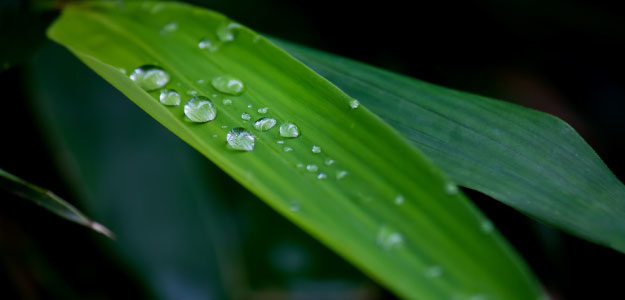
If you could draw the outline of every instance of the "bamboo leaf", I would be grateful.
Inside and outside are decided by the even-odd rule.
[[[389,72],[354,61],[281,41],[276,41],[283,48],[365,105],[399,131],[459,184],[482,192],[523,212],[579,236],[625,253],[625,187],[606,166],[588,144],[565,122],[551,115],[504,102],[448,89]]]
[[[104,226],[92,220],[73,206],[49,190],[43,189],[1,169],[0,170],[0,188],[10,192],[23,198],[29,200],[68,220],[87,227],[110,238],[114,238],[114,234]]]
[[[48,32],[50,37],[64,46],[153,117],[204,155],[272,207],[401,296],[409,298],[438,299],[481,297],[497,299],[535,299],[539,290],[535,281],[521,261],[488,222],[441,172],[395,131],[365,108],[354,105],[351,98],[256,33],[213,12],[181,4],[126,3],[122,7],[109,3],[94,3],[67,7]],[[274,118],[278,123],[269,130],[255,129],[254,122],[264,117]],[[182,101],[176,106],[176,97],[165,90],[165,105],[159,102],[161,87],[176,90]],[[208,98],[212,105],[190,101],[194,94]],[[287,123],[297,125],[298,134]],[[230,148],[225,143],[229,132]]]

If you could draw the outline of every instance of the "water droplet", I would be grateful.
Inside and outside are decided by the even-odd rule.
[[[218,28],[216,33],[220,41],[225,42],[233,41],[235,37],[235,33],[234,30],[243,27],[239,24],[235,23],[230,23],[226,24],[224,23]]]
[[[261,131],[267,131],[274,127],[276,124],[276,120],[272,118],[263,117],[255,122],[254,124],[254,128]]]
[[[159,99],[162,104],[169,106],[177,106],[180,104],[181,100],[179,93],[172,89],[162,89],[160,93]]]
[[[212,81],[212,86],[220,92],[232,95],[239,95],[243,93],[245,88],[243,82],[236,78],[231,75],[227,75],[216,76]]]
[[[492,233],[494,230],[494,226],[491,221],[484,219],[486,220],[481,221],[480,226],[481,231],[485,233]]]
[[[450,195],[453,195],[458,193],[458,189],[457,185],[452,182],[449,182],[445,184],[445,192]]]
[[[348,175],[348,172],[345,170],[339,170],[341,171],[337,171],[336,175],[336,179],[339,180],[343,178],[347,175]]]
[[[327,158],[324,163],[329,166],[334,164],[336,162],[333,159]]]
[[[188,90],[186,93],[187,95],[194,96],[198,94],[198,92],[194,90]]]
[[[299,202],[296,200],[291,200],[289,204],[289,210],[292,212],[299,212],[301,208]]]
[[[222,102],[224,105],[230,105],[232,104],[232,100],[230,99],[223,99]]]
[[[442,276],[443,272],[443,271],[442,267],[438,266],[431,266],[425,271],[425,275],[426,277],[435,278]]]
[[[216,115],[216,110],[213,104],[207,97],[201,96],[195,96],[186,103],[184,107],[184,112],[187,118],[191,121],[201,123],[211,121],[215,119]]]
[[[395,197],[394,202],[396,205],[400,205],[404,203],[405,199],[403,195],[399,194]]]
[[[216,138],[219,136],[217,134],[213,134],[212,137],[212,138]]]
[[[206,83],[205,82],[205,80],[203,79],[199,79],[201,80],[197,80],[196,83],[201,85],[202,84]]]
[[[260,108],[256,111],[259,111],[257,112],[263,114],[267,113],[269,108],[267,107],[262,107],[264,108]]]
[[[125,75],[127,74],[127,70],[123,68],[120,68],[119,71]],[[6,62],[5,64],[7,64]]]
[[[280,144],[284,144],[284,140],[279,140],[275,143]]]
[[[320,172],[317,176],[317,179],[326,179],[327,177],[327,176],[324,172]]]
[[[221,127],[222,129],[226,129],[229,127],[226,125],[222,125]]]
[[[211,52],[217,51],[218,50],[218,46],[211,41],[211,39],[206,37],[206,38],[201,39],[198,43],[198,47],[201,49],[210,51]]]
[[[379,230],[377,236],[377,244],[385,250],[390,250],[398,248],[403,244],[403,236],[399,233],[383,225]]]
[[[253,40],[254,45],[255,44],[259,42],[261,38],[261,37],[260,35],[256,35]]]
[[[310,172],[317,172],[318,170],[318,166],[314,164],[309,164],[307,165],[306,166],[306,170],[308,170]]]
[[[250,109],[253,107],[252,104],[249,104],[246,106]]]
[[[243,120],[247,120],[246,121],[251,119],[251,116],[247,113],[242,113],[241,117]]]
[[[153,65],[145,65],[135,69],[128,77],[146,91],[153,91],[163,87],[168,83],[170,79],[170,75],[165,71],[161,68]]]
[[[165,27],[163,27],[161,30],[161,33],[169,33],[174,32],[178,29],[178,25],[176,22],[172,21],[163,26]]]
[[[283,149],[284,152],[289,152],[293,151],[293,148],[288,146],[285,146]]]
[[[313,146],[311,151],[316,154],[321,153],[321,148],[319,146],[315,145]]]
[[[360,104],[358,100],[354,99],[352,99],[349,103],[350,107],[353,109],[354,109],[358,108]]]
[[[233,149],[243,151],[252,151],[254,148],[254,136],[243,128],[234,128],[228,132],[227,137],[227,142],[229,146]]]
[[[282,137],[294,138],[299,136],[299,131],[298,127],[294,124],[290,123],[282,123],[279,129],[280,133]]]
[[[301,163],[299,163],[295,165],[297,166],[295,167],[300,168],[304,168],[304,165]]]

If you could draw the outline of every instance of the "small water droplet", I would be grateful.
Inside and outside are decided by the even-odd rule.
[[[345,170],[339,170],[341,171],[337,171],[336,175],[336,179],[339,180],[343,178],[347,175],[348,175],[348,172]]]
[[[289,210],[292,212],[299,212],[301,208],[299,202],[296,200],[291,200],[289,204]]]
[[[205,80],[203,79],[199,79],[201,80],[197,80],[196,83],[201,85],[202,84],[206,83],[205,82]]]
[[[261,38],[261,37],[260,35],[256,35],[253,40],[254,45],[255,44],[259,42]]]
[[[252,104],[249,104],[246,106],[250,109],[253,107]]]
[[[279,140],[275,143],[280,144],[284,144],[284,140]]]
[[[443,271],[442,267],[438,266],[431,266],[425,271],[425,275],[426,277],[435,278],[442,276],[443,272]]]
[[[226,125],[222,125],[221,127],[222,129],[226,129],[229,127]]]
[[[206,37],[204,38],[202,38],[198,43],[198,47],[203,50],[207,50],[211,52],[217,51],[218,50],[218,46],[212,42],[210,38]]]
[[[135,69],[128,77],[142,88],[147,91],[153,91],[163,87],[168,83],[170,79],[170,75],[166,71],[159,67],[152,65],[145,65]]]
[[[326,179],[327,177],[327,176],[324,172],[320,172],[317,176],[317,179]]]
[[[267,113],[269,108],[267,107],[262,107],[264,108],[260,108],[256,111],[259,111],[257,112],[263,114]]]
[[[285,146],[283,149],[284,152],[289,152],[293,151],[293,148],[288,146]]]
[[[220,92],[232,95],[239,95],[243,93],[245,88],[243,82],[236,78],[231,75],[225,75],[217,76],[211,82],[213,87]]]
[[[403,195],[399,194],[395,197],[394,202],[396,205],[400,205],[404,203],[405,199]]]
[[[222,102],[224,105],[230,105],[232,104],[232,100],[230,99],[223,99]]]
[[[127,74],[127,70],[123,68],[120,68],[119,71],[125,75]],[[5,64],[7,64],[6,62]]]
[[[450,195],[453,195],[458,193],[458,189],[457,185],[452,182],[448,182],[447,184],[446,182],[444,189],[445,187],[445,192]]]
[[[312,152],[316,154],[321,153],[321,148],[319,147],[320,146],[314,145],[311,150]]]
[[[492,233],[494,230],[494,226],[491,221],[484,219],[486,220],[481,221],[480,226],[481,231],[485,233]]]
[[[333,159],[327,158],[324,163],[329,166],[334,164],[336,162]]]
[[[229,146],[233,149],[243,151],[252,151],[254,148],[254,140],[255,140],[254,136],[243,128],[234,128],[228,132],[227,137],[227,142]]]
[[[159,99],[162,104],[169,106],[177,106],[181,103],[181,98],[178,92],[172,89],[162,89],[160,93]]]
[[[217,134],[213,134],[212,137],[212,138],[216,138],[219,136]]]
[[[274,127],[276,124],[276,120],[272,118],[263,117],[255,122],[254,124],[254,128],[261,131],[267,131]]]
[[[300,168],[304,168],[304,165],[301,163],[299,163],[295,165],[297,166],[295,167]]]
[[[314,164],[309,164],[307,165],[306,166],[306,170],[308,170],[310,172],[317,172],[318,170],[318,166]]]
[[[195,96],[186,103],[184,107],[184,113],[189,120],[200,123],[211,121],[215,119],[216,115],[216,110],[213,104],[207,97],[201,96]]]
[[[247,113],[242,113],[241,117],[243,120],[247,120],[246,121],[251,119],[251,116]]]
[[[282,137],[294,138],[299,136],[299,131],[298,127],[294,124],[290,123],[283,123],[282,125],[281,123],[279,130]]]
[[[385,250],[390,250],[400,248],[403,243],[403,236],[399,233],[383,225],[378,231],[377,238],[377,244]]]
[[[192,96],[194,96],[198,94],[198,92],[194,90],[187,90],[186,94]]]
[[[350,107],[353,109],[354,109],[358,108],[360,104],[358,100],[354,99],[352,99],[349,103]]]
[[[176,22],[172,21],[163,26],[165,27],[163,27],[161,30],[161,32],[162,34],[174,32],[178,29],[178,25]]]
[[[220,41],[225,42],[233,41],[235,37],[235,29],[241,28],[242,27],[240,24],[236,23],[223,23],[217,30],[217,35]]]

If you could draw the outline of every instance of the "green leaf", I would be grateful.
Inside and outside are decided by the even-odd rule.
[[[12,174],[0,169],[0,188],[10,192],[23,198],[29,200],[68,220],[79,224],[85,226],[110,238],[114,238],[113,233],[108,229],[102,225],[92,220],[85,215],[73,206],[62,199],[52,192],[30,183]]]
[[[480,191],[529,215],[581,237],[625,252],[625,187],[606,166],[588,144],[566,123],[554,116],[508,103],[445,88],[396,74],[347,59],[281,41],[276,41],[283,48],[365,105],[400,132],[429,157],[454,180],[464,186]]]
[[[216,13],[182,4],[145,4],[127,3],[120,7],[110,3],[95,3],[68,7],[48,31],[50,37],[64,46],[153,117],[204,155],[268,204],[402,297],[432,299],[465,298],[481,296],[497,299],[535,299],[539,291],[534,279],[518,257],[494,230],[490,224],[438,170],[394,130],[363,107],[351,108],[351,98],[262,37]],[[119,69],[131,70],[146,65],[157,65],[170,75],[167,89],[175,89],[183,98],[180,106],[167,106],[158,102],[159,91],[146,92]],[[196,124],[185,119],[183,106],[194,92],[210,99],[217,111],[216,119],[207,123]],[[247,152],[226,148],[226,134],[233,128],[244,128],[255,136],[254,150]],[[210,85],[214,78],[229,74],[241,80],[245,86],[239,96],[223,94]],[[300,136],[295,138],[279,137],[279,127],[287,121],[298,125]],[[279,123],[267,132],[254,129],[253,121],[265,116],[275,118]],[[208,37],[216,47],[198,47],[199,42]],[[321,147],[321,154],[310,151],[315,144]],[[155,77],[166,78],[160,71],[153,69]],[[241,117],[246,113],[252,118],[248,121]],[[222,104],[225,99],[233,101],[230,105]],[[267,106],[267,114],[257,111]],[[153,83],[141,85],[152,89]]]

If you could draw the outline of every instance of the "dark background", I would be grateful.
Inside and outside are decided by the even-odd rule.
[[[612,1],[520,1],[391,1],[351,4],[338,1],[242,1],[190,1],[223,13],[257,31],[355,59],[441,85],[513,102],[559,116],[573,126],[586,140],[621,180],[625,174],[625,166],[621,154],[625,148],[625,72],[625,16]],[[153,297],[160,298],[192,298],[193,293],[180,289],[178,294],[163,294],[140,266],[132,264],[132,254],[120,254],[119,245],[0,191],[0,299]],[[41,2],[0,0],[2,12],[2,48],[0,82],[2,97],[0,124],[3,133],[0,157],[0,167],[30,181],[49,188],[78,206],[97,216],[93,206],[79,196],[65,174],[67,165],[54,154],[44,119],[36,99],[49,84],[50,91],[67,84],[67,80],[82,80],[80,86],[98,86],[104,95],[116,95],[114,111],[126,111],[134,118],[143,118],[140,111],[63,50],[44,39],[43,30],[56,14],[52,8],[57,2]],[[320,297],[378,299],[392,296],[243,190],[235,203],[217,200],[242,247],[247,273],[245,298],[309,298]],[[473,191],[465,191],[487,214],[526,260],[554,299],[621,299],[622,295],[620,270],[625,269],[625,255],[578,239],[535,221],[494,200]],[[146,118],[149,128],[178,144],[166,131]],[[223,177],[224,185],[240,191],[237,184]],[[220,178],[225,176],[204,159],[210,170]],[[89,134],[95,125],[88,123],[82,130]],[[214,291],[210,296],[227,297],[233,296]],[[269,263],[277,255],[287,262]],[[38,74],[57,77],[53,83]],[[56,60],[72,64],[53,66]],[[119,143],[119,153],[124,153],[124,143]],[[119,172],[133,172],[130,165]],[[182,144],[185,153],[195,154]],[[100,136],[92,135],[95,145]]]

